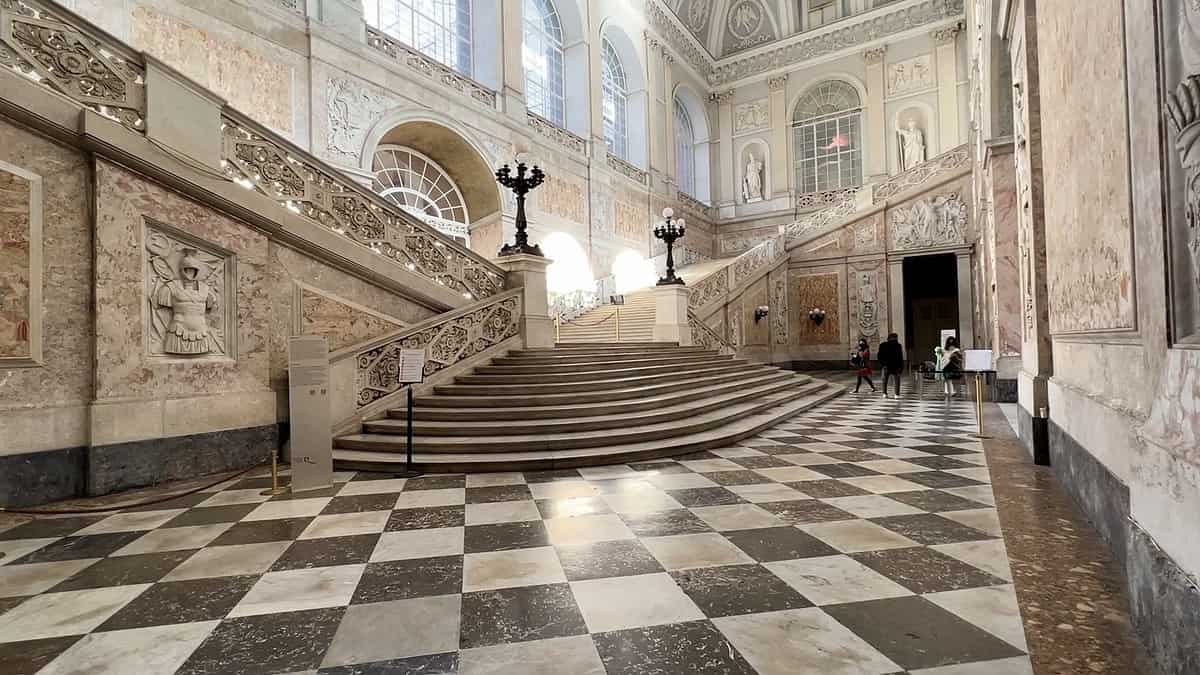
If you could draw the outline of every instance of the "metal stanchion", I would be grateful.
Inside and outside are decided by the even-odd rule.
[[[274,496],[286,493],[290,489],[286,486],[280,486],[278,479],[278,451],[273,451],[271,456],[272,464],[271,471],[272,483],[272,487],[261,492],[260,494],[266,496]]]
[[[556,313],[555,317],[555,321],[556,343],[561,342],[561,315]]]
[[[984,434],[983,407],[982,396],[983,374],[976,370],[975,375],[976,403],[976,408],[978,424],[978,433],[974,435],[977,438],[986,439],[991,437]]]
[[[615,319],[616,327],[616,342],[620,343],[620,305],[616,305]]]

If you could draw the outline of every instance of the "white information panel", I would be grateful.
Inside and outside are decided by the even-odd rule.
[[[291,490],[298,492],[332,486],[331,410],[330,405],[330,378],[327,339],[322,336],[294,336],[289,339],[289,391],[290,437],[288,456],[292,473]]]
[[[399,356],[400,360],[399,373],[399,382],[403,384],[420,383],[423,381],[423,372],[426,361],[426,352],[422,349],[401,349]]]
[[[970,372],[973,371],[990,371],[994,370],[993,363],[993,350],[964,350],[964,363],[963,370]]]
[[[940,342],[938,346],[944,347],[946,343],[947,338],[952,337],[957,338],[957,329],[942,329],[940,332]]]

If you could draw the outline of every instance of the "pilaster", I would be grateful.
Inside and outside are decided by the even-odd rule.
[[[501,40],[500,44],[502,64],[500,96],[504,113],[517,120],[524,128],[525,123],[526,107],[524,96],[524,69],[522,56],[523,40],[523,18],[521,2],[499,2]]]
[[[938,136],[940,140],[940,148],[935,152],[928,152],[930,157],[952,148],[956,147],[961,143],[960,116],[958,101],[958,66],[957,37],[962,28],[959,24],[932,32],[932,36],[936,46],[936,60],[938,91]]]
[[[958,328],[959,345],[964,349],[969,349],[975,347],[973,287],[973,278],[970,252],[960,252],[956,254],[957,272],[958,302],[959,323]]]
[[[554,346],[554,329],[549,314],[546,280],[546,268],[553,262],[545,257],[523,254],[499,257],[493,262],[506,272],[505,285],[509,288],[523,287],[521,329],[526,348],[549,348]]]
[[[907,344],[906,327],[904,278],[902,257],[888,262],[888,280],[889,308],[888,314],[890,331],[898,334],[900,342],[905,346],[906,356],[912,346]]]
[[[722,210],[721,217],[732,217],[736,199],[735,163],[733,149],[733,100],[734,90],[713,93],[710,98],[718,107],[719,148],[719,166],[717,200],[717,206]]]
[[[864,168],[867,182],[886,177],[888,172],[887,161],[886,114],[884,101],[885,83],[885,63],[886,45],[863,52],[866,69],[866,85],[867,93],[865,109],[866,117],[866,155]]]
[[[787,111],[786,88],[788,76],[784,74],[769,79],[769,112],[771,129],[770,182],[772,192],[765,198],[772,199],[791,193],[794,188],[789,188],[792,182],[791,173],[788,167],[788,134],[790,127]]]

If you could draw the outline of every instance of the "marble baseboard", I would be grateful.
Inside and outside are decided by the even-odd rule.
[[[1130,499],[1128,486],[1121,481],[1071,436],[1050,420],[1048,432],[1051,467],[1057,479],[1079,504],[1098,532],[1111,549],[1118,563],[1124,566],[1126,562],[1126,543],[1128,538]]]
[[[26,507],[79,496],[84,493],[87,470],[87,448],[78,447],[0,456],[0,507]]]
[[[1162,673],[1200,673],[1200,588],[1155,543],[1136,523],[1130,523],[1126,546],[1126,564],[1132,619],[1136,631]]]
[[[1023,406],[1017,406],[1018,435],[1023,446],[1035,463],[1050,465],[1049,438],[1047,430],[1048,421],[1035,419]]]
[[[993,402],[1001,403],[1014,403],[1018,402],[1018,381],[1015,379],[1007,379],[997,378],[994,382],[993,390],[994,394]]]

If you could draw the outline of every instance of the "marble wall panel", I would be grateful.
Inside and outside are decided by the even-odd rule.
[[[798,346],[839,344],[843,342],[842,334],[840,272],[809,273],[793,271],[794,277],[789,305],[792,309],[792,334]],[[809,319],[808,312],[815,307],[825,310],[826,314],[824,321],[819,325]]]
[[[648,247],[651,228],[644,205],[632,204],[624,200],[617,200],[615,204],[615,217],[614,222],[616,235],[624,241],[634,245],[638,251],[645,251]]]
[[[304,335],[322,335],[327,338],[330,351],[363,342],[402,328],[405,324],[395,318],[371,310],[346,299],[303,286],[298,285],[297,333]]]
[[[994,253],[991,271],[993,318],[995,325],[993,336],[993,346],[998,356],[1012,356],[1021,354],[1022,336],[1022,307],[1020,285],[1018,237],[1016,178],[1013,153],[994,155],[988,169],[990,191],[988,196]]]
[[[575,223],[586,224],[587,196],[587,186],[571,178],[558,175],[549,175],[542,186],[533,192],[533,209],[536,213],[551,215]]]
[[[750,285],[742,295],[741,309],[744,340],[744,345],[753,347],[769,345],[770,341],[771,328],[770,315],[760,320],[755,320],[755,309],[761,306],[769,306],[769,296],[768,277],[764,277]]]
[[[41,206],[40,188],[39,179],[15,166],[0,163],[0,365],[8,360],[27,359],[33,356],[32,318],[34,287],[34,263],[40,265],[41,261],[33,259],[33,240],[40,235],[40,214],[34,211]]]

